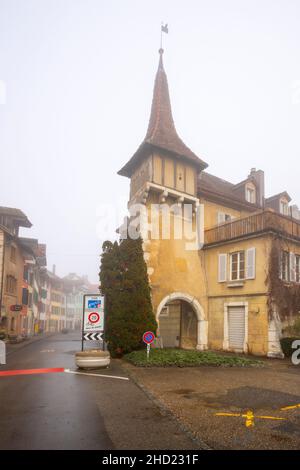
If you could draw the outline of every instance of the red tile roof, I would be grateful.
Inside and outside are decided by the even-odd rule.
[[[137,164],[143,156],[144,152],[149,146],[170,152],[179,158],[183,158],[194,164],[200,169],[205,169],[208,165],[191,151],[178,136],[173,119],[167,77],[164,69],[162,55],[164,50],[160,49],[160,56],[158,70],[156,76],[154,88],[151,112],[147,133],[143,142],[135,154],[117,174],[130,177]]]
[[[215,199],[221,201],[226,205],[238,208],[241,208],[252,211],[258,210],[260,206],[256,204],[249,203],[236,192],[235,189],[240,183],[236,185],[206,172],[201,172],[198,178],[197,190],[198,196],[206,197],[209,199]]]

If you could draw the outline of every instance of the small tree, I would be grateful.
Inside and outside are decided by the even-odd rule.
[[[147,269],[143,254],[142,242],[141,238],[134,240],[128,238],[122,240],[120,244],[107,242],[103,243],[103,250],[100,274],[101,287],[103,292],[106,296],[106,328],[105,337],[108,342],[109,349],[113,355],[121,355],[141,347],[142,343],[142,336],[145,331],[150,330],[155,333],[157,326],[153,312],[150,293],[150,288],[148,280]]]

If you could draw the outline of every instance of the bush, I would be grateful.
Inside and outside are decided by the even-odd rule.
[[[296,337],[287,337],[283,338],[280,340],[282,351],[286,357],[291,357],[295,349],[292,348],[292,343],[296,340],[300,340],[300,336]]]
[[[264,365],[262,361],[254,359],[250,359],[242,357],[236,356],[223,355],[219,353],[208,351],[185,350],[179,349],[161,349],[151,348],[149,359],[148,361],[145,346],[144,350],[134,351],[126,355],[125,359],[136,366],[141,367],[167,367],[174,366],[178,367],[207,366],[238,367],[260,367]]]
[[[294,323],[284,328],[283,332],[285,337],[294,337],[294,336],[298,337],[299,336],[300,338],[300,317],[298,317],[294,322]]]
[[[121,356],[141,347],[142,345],[142,336],[145,331],[150,330],[155,334],[157,326],[152,307],[150,293],[150,289],[147,272],[146,264],[144,260],[143,253],[142,242],[141,238],[134,240],[127,238],[118,243],[105,242],[103,245],[103,253],[101,259],[101,268],[100,273],[101,291],[105,295],[106,303],[106,308],[105,341],[107,341],[109,350],[113,356]]]

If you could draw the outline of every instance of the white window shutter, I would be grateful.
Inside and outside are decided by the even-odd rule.
[[[290,252],[290,280],[291,282],[295,282],[296,280],[296,257],[294,253]]]
[[[279,279],[282,280],[283,280],[283,253],[281,250],[279,258],[279,267],[278,265],[279,271]]]
[[[227,254],[219,254],[218,273],[218,282],[226,282],[227,278]]]
[[[247,249],[246,252],[246,278],[249,279],[255,279],[256,273],[256,250],[254,246],[253,248]]]
[[[225,213],[221,212],[218,212],[217,222],[219,226],[220,225],[224,223],[225,223]]]

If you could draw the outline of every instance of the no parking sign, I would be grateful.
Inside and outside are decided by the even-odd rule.
[[[150,346],[154,341],[155,340],[155,336],[153,332],[149,331],[148,331],[143,334],[143,342],[146,343],[147,347],[147,359],[149,359],[150,350]]]
[[[143,334],[143,342],[147,344],[150,344],[154,342],[155,338],[155,336],[153,332],[149,331],[148,331]]]

